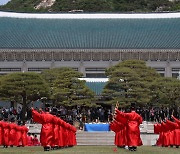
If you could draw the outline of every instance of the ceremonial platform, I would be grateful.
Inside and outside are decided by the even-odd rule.
[[[78,130],[76,134],[77,141],[77,145],[114,145],[114,139],[115,133],[112,131],[92,131],[90,132],[86,131],[82,131]],[[144,121],[140,126],[141,136],[142,142],[143,140],[143,145],[153,145],[155,144],[158,137],[158,135],[154,133],[153,123],[146,122]],[[39,138],[39,136],[41,128],[41,124],[27,124],[28,129],[29,127],[29,132],[37,134]]]

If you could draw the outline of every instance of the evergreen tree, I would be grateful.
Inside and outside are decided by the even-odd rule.
[[[22,117],[25,118],[26,108],[27,110],[27,104],[32,101],[36,100],[42,97],[48,97],[48,86],[40,75],[36,73],[31,73],[27,72],[29,73],[14,73],[8,74],[0,78],[0,95],[2,99],[10,101],[15,101],[23,104],[22,113]]]
[[[177,106],[180,105],[180,81],[178,79],[167,77],[162,77],[154,81],[153,82],[150,88],[152,92],[152,102],[158,106],[162,105],[175,106],[173,105]]]
[[[152,97],[151,94],[150,88],[151,82],[157,78],[161,77],[160,76],[155,70],[149,67],[147,67],[145,62],[144,61],[132,60],[128,60],[120,63],[106,70],[106,75],[109,76],[109,81],[105,87],[103,92],[103,96],[111,103],[118,101],[124,106],[128,106],[132,102],[134,102],[138,104],[138,105],[142,105],[150,103]]]
[[[85,81],[82,81],[77,78],[83,77],[82,76],[82,74],[76,71],[71,68],[61,67],[63,68],[59,68],[48,70],[43,71],[42,74],[46,81],[48,81],[52,90],[52,94],[51,97],[53,100],[55,104],[61,104],[67,106],[74,106],[79,105],[88,106],[92,106],[93,104],[94,97],[94,93],[85,85]]]

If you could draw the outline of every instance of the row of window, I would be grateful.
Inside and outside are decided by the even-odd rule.
[[[21,68],[0,68],[0,72],[20,72],[21,70]],[[85,68],[85,71],[100,71],[104,72],[106,68]],[[28,68],[28,71],[32,71],[37,72],[42,71],[46,69],[50,69],[48,68]],[[72,68],[73,70],[78,71],[78,68]]]
[[[20,68],[0,68],[0,72],[20,72],[23,70]],[[28,68],[28,71],[35,72],[40,72],[44,70],[48,69],[50,68]],[[78,68],[72,68],[73,70],[78,71]]]
[[[102,78],[106,77],[105,73],[104,73],[106,68],[85,68],[85,70],[87,73],[86,72],[86,77],[91,78]],[[0,68],[0,72],[20,72],[23,70],[20,68]],[[172,73],[172,77],[177,78],[179,75],[180,77],[180,68],[173,68],[171,69]],[[40,72],[46,69],[50,69],[48,68],[28,68],[28,71],[31,72]],[[165,76],[165,68],[155,68],[158,73],[160,73],[161,76]],[[78,71],[78,68],[72,68],[76,71]],[[99,72],[97,73],[89,73],[94,71],[95,72]]]
[[[21,71],[21,68],[0,68],[0,71]],[[106,68],[85,68],[85,71],[103,71],[104,72]],[[47,69],[48,69],[50,68],[46,68],[42,67],[44,68],[28,68],[28,71],[39,71]],[[179,72],[180,70],[180,68],[172,68],[172,70],[171,68],[172,72]],[[153,68],[157,71],[165,71],[165,68]],[[78,68],[71,68],[73,69],[78,71]]]
[[[0,72],[20,72],[21,70],[21,68],[0,68]]]

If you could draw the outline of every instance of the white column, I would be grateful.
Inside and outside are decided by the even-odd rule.
[[[172,72],[171,68],[170,63],[168,60],[166,64],[165,77],[172,77]]]
[[[26,61],[23,61],[22,68],[21,67],[22,71],[21,69],[22,72],[27,72],[28,70],[27,64]]]
[[[80,61],[80,64],[78,70],[79,72],[83,73],[83,76],[86,77],[85,67],[84,66],[84,62],[82,61]]]

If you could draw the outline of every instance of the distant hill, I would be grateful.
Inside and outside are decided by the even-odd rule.
[[[12,0],[3,6],[0,6],[0,10],[6,11],[25,12],[153,12],[174,11],[180,11],[180,0]]]

